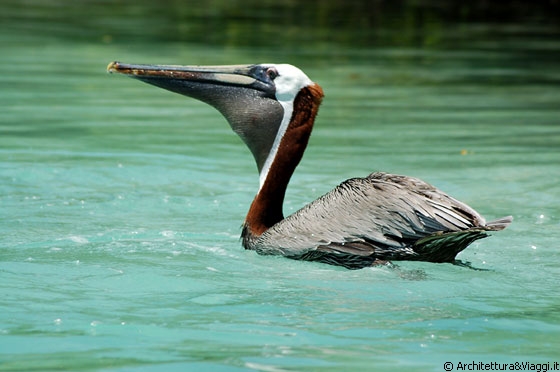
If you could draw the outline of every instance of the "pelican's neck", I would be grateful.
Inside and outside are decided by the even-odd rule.
[[[284,218],[282,209],[285,193],[290,179],[302,157],[308,142],[323,94],[321,87],[316,84],[311,84],[301,89],[295,98],[291,107],[291,111],[285,110],[289,112],[289,116],[285,115],[285,119],[280,128],[269,157],[267,159],[261,173],[260,188],[252,203],[246,218],[243,235],[258,236]]]
[[[294,108],[294,104],[295,100],[287,102],[280,102],[283,108],[284,113],[282,121],[278,129],[276,136],[269,153],[260,171],[259,178],[260,181],[259,186],[259,190],[262,189],[266,181],[271,168],[273,162],[277,155],[280,144],[283,140],[292,119]]]

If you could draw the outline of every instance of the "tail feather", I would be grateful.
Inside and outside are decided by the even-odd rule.
[[[513,220],[513,216],[506,216],[486,223],[485,228],[485,230],[490,231],[498,231],[502,230],[506,228],[510,225]]]
[[[469,245],[476,240],[484,238],[489,235],[479,228],[452,232],[443,232],[433,234],[416,242],[413,247],[414,251],[419,255],[411,258],[417,260],[441,263],[446,262],[454,262],[456,256]]]

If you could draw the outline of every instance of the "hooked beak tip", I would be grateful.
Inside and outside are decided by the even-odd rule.
[[[110,73],[118,72],[119,64],[119,62],[117,61],[112,61],[114,62],[110,62],[107,67],[107,72]]]

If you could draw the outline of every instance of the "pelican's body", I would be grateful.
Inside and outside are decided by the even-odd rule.
[[[284,219],[282,208],[285,192],[290,179],[304,152],[323,96],[323,90],[295,66],[270,64],[227,66],[181,66],[129,65],[113,62],[108,66],[108,71],[123,73],[160,87],[201,100],[215,107],[226,117],[232,128],[245,142],[254,156],[260,175],[260,188],[251,205],[244,224],[242,235],[244,247],[262,254],[282,255],[290,258],[318,261],[353,268],[369,266],[381,260],[419,260],[435,262],[453,262],[456,256],[473,241],[487,236],[488,231],[503,230],[513,219],[509,217],[486,223],[484,218],[471,208],[419,179],[383,173],[374,173],[364,178],[355,178],[345,181],[330,192]]]

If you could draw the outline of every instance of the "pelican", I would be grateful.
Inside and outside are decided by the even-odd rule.
[[[514,220],[509,216],[488,222],[475,210],[420,179],[406,176],[375,172],[366,177],[348,179],[326,194],[286,218],[282,209],[286,190],[291,177],[305,151],[323,96],[323,89],[298,68],[288,64],[268,64],[209,66],[147,65],[112,62],[107,67],[108,72],[124,74],[164,89],[200,100],[214,107],[226,118],[234,132],[238,134],[251,151],[259,171],[260,186],[248,212],[242,228],[242,246],[263,255],[280,255],[293,259],[315,261],[356,269],[396,260],[427,261],[437,263],[455,263],[457,254],[474,241],[488,236],[489,232],[503,230]]]

